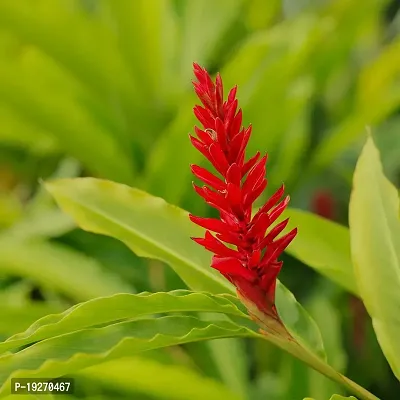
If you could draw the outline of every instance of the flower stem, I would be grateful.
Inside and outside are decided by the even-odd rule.
[[[361,400],[379,400],[377,397],[362,387],[345,376],[341,374],[334,369],[323,360],[302,346],[296,340],[287,340],[287,338],[282,338],[262,330],[262,336],[267,340],[304,362],[317,371],[334,381],[345,387]]]

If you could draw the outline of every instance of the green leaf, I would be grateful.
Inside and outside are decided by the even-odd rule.
[[[296,300],[293,294],[282,284],[278,281],[276,289],[276,302],[279,315],[292,336],[305,348],[311,353],[316,355],[324,361],[326,358],[325,350],[320,332],[315,322],[301,305]]]
[[[131,356],[144,351],[201,340],[207,340],[228,337],[259,337],[259,335],[247,329],[226,321],[213,321],[212,323],[192,317],[177,316],[152,319],[143,319],[135,321],[119,323],[100,328],[88,329],[66,334],[39,342],[15,354],[9,354],[0,358],[0,397],[3,397],[9,393],[10,377],[52,377],[65,375],[102,362],[127,356]]]
[[[191,289],[216,293],[235,293],[231,284],[210,267],[210,254],[201,247],[191,241],[190,236],[201,236],[204,232],[190,221],[186,212],[176,207],[169,205],[159,198],[155,198],[141,191],[122,185],[90,178],[59,180],[47,183],[46,187],[63,209],[74,217],[79,226],[92,232],[110,235],[124,242],[138,255],[159,259],[169,264]],[[282,284],[278,284],[277,292],[277,307],[284,322],[296,337],[304,336],[303,340],[307,347],[322,355],[323,348],[317,328],[304,310],[296,301],[294,297]]]
[[[115,21],[120,48],[134,76],[139,78],[136,83],[141,97],[149,101],[159,97],[166,88],[176,91],[176,65],[174,72],[173,63],[176,59],[177,29],[175,17],[172,11],[172,0],[137,0],[133,2],[129,0],[123,0],[117,1],[107,0],[103,2],[108,6]]]
[[[348,397],[344,397],[340,395],[334,394],[336,395],[334,395],[329,399],[332,400],[357,400],[356,398],[352,396]],[[306,398],[303,400],[315,400],[311,398],[310,398]]]
[[[118,294],[108,297],[94,299],[74,306],[60,314],[48,315],[38,320],[24,332],[11,337],[5,342],[0,344],[0,352],[2,352],[31,343],[56,336],[94,326],[98,326],[124,320],[142,317],[147,315],[174,312],[203,311],[228,314],[245,318],[249,318],[239,310],[235,303],[240,303],[237,298],[229,295],[212,295],[205,293],[198,293],[182,290],[170,292],[131,294]]]
[[[209,267],[211,255],[190,240],[190,236],[199,236],[204,233],[189,220],[187,213],[175,207],[169,205],[160,199],[152,197],[143,192],[109,182],[87,179],[89,180],[63,181],[47,184],[49,190],[62,205],[66,206],[82,228],[98,233],[108,234],[121,240],[137,254],[141,256],[155,258],[168,263],[190,288],[200,291],[209,291],[215,293],[235,293],[232,285],[218,273]],[[79,183],[71,192],[65,185],[71,184],[75,187],[75,183]],[[230,365],[229,372],[234,372],[234,365]],[[218,350],[213,354],[217,357]]]
[[[350,249],[350,239],[349,230],[345,227],[314,214],[305,211],[294,209],[288,209],[285,213],[285,217],[290,217],[289,227],[298,227],[298,233],[295,240],[289,246],[286,251],[293,256],[341,286],[352,293],[358,295],[351,258]]]
[[[334,395],[329,399],[332,400],[357,400],[356,398],[352,396],[348,397],[341,396],[341,395],[336,394]]]
[[[47,131],[72,155],[76,157],[90,170],[102,176],[124,182],[131,182],[133,178],[132,165],[124,149],[113,135],[114,132],[105,127],[82,107],[78,105],[75,97],[81,97],[82,90],[69,92],[52,90],[45,86],[37,76],[37,72],[28,68],[22,68],[19,63],[9,61],[8,63],[0,62],[0,99],[17,115],[21,115],[23,119],[32,125]],[[0,21],[1,17],[1,1],[0,6]],[[92,147],[95,142],[97,147]]]
[[[367,64],[359,74],[358,91],[358,103],[352,114],[336,127],[333,130],[318,146],[310,165],[310,169],[315,168],[322,168],[327,166],[334,161],[336,157],[340,154],[356,141],[361,138],[366,125],[375,124],[381,121],[399,105],[400,101],[399,81],[400,75],[399,61],[400,59],[400,40],[398,39],[385,47],[377,59]],[[377,75],[381,79],[374,79]]]
[[[97,92],[109,97],[111,90],[118,93],[127,104],[131,103],[131,110],[135,111],[137,105],[140,110],[140,99],[135,96],[134,83],[127,69],[119,52],[116,40],[109,29],[97,19],[91,19],[77,8],[65,7],[62,3],[49,0],[39,0],[35,6],[35,13],[30,12],[30,1],[22,0],[17,2],[6,0],[0,2],[0,22],[3,28],[7,29],[28,42],[37,46],[43,50],[66,68],[79,79]]]
[[[0,311],[0,319],[1,323],[0,328],[0,335],[6,337],[7,337],[28,328],[30,324],[31,324],[38,319],[54,312],[58,311],[56,307],[46,304],[35,304],[33,303],[21,306],[17,305],[6,305],[2,303]],[[1,349],[1,342],[0,347]]]
[[[309,304],[310,313],[318,324],[320,328],[324,341],[328,359],[330,363],[337,371],[344,371],[347,362],[345,349],[344,349],[342,341],[342,323],[339,311],[335,306],[334,299],[325,296],[317,292],[312,299],[310,306]],[[324,290],[321,285],[321,290]]]
[[[2,236],[0,240],[0,272],[15,276],[28,278],[45,287],[49,286],[78,301],[84,301],[96,297],[108,295],[123,291],[130,292],[130,287],[121,281],[118,276],[102,271],[102,267],[93,259],[89,258],[78,252],[63,245],[41,241],[14,241]]]
[[[345,369],[347,358],[345,350],[343,347],[342,328],[342,321],[341,316],[336,306],[334,296],[327,295],[326,284],[316,285],[315,291],[307,305],[307,308],[319,327],[323,340],[326,351],[329,364],[339,372],[343,372]],[[330,394],[334,392],[339,393],[343,393],[338,384],[334,383],[315,371],[309,369],[308,373],[309,389],[309,393],[318,399],[328,398]]]
[[[378,152],[370,136],[358,160],[353,180],[353,189],[350,202],[349,213],[352,255],[357,283],[363,301],[372,319],[374,329],[381,347],[396,377],[400,380],[400,344],[399,340],[400,330],[400,239],[399,198],[397,190],[384,176]]]
[[[39,394],[41,395],[35,394],[18,394],[18,399],[21,400],[54,400],[54,396],[50,394]],[[15,394],[11,394],[3,398],[6,400],[14,400],[15,398]],[[70,396],[64,395],[63,396],[64,400],[75,400],[78,398]],[[99,400],[101,399],[97,399],[95,400]]]
[[[188,165],[198,159],[199,152],[191,145],[188,135],[184,134],[191,131],[195,123],[195,119],[192,113],[188,111],[187,104],[194,104],[194,95],[192,94],[185,96],[175,118],[162,133],[153,145],[147,161],[144,182],[144,187],[146,191],[155,195],[163,197],[167,201],[173,204],[180,204],[183,196],[188,190],[193,190],[190,185],[184,185],[183,182],[190,182],[191,178],[191,172]],[[180,157],[176,157],[175,148],[185,148]],[[166,176],[174,176],[174,180],[166,179]]]
[[[210,61],[209,59],[221,39],[237,18],[240,18],[240,14],[244,0],[221,0],[217,2],[210,0],[203,0],[201,1],[190,1],[184,2],[185,5],[183,13],[182,30],[182,37],[183,41],[182,46],[181,67],[180,69],[183,82],[188,83],[192,74],[191,67],[193,61],[204,64]]]
[[[139,256],[157,259],[168,263],[191,289],[199,291],[209,291],[213,293],[234,293],[233,286],[217,272],[209,267],[211,254],[190,240],[190,236],[199,236],[203,234],[202,230],[190,221],[186,212],[176,207],[169,205],[160,198],[153,197],[139,190],[115,183],[89,178],[59,180],[46,183],[46,187],[63,209],[72,216],[82,229],[92,232],[111,236],[120,240]]]
[[[203,230],[191,223],[186,212],[165,202],[161,199],[153,197],[141,191],[120,184],[90,178],[62,179],[46,183],[46,187],[63,209],[72,216],[81,228],[93,232],[112,236],[122,241],[138,255],[158,259],[169,264],[192,290],[207,291],[214,293],[235,293],[233,286],[218,273],[209,267],[211,255],[201,247],[191,241],[190,236],[199,236],[203,235]],[[308,326],[309,322],[303,319],[305,315],[291,293],[279,286],[278,307],[284,315],[289,315],[288,325],[297,324]],[[322,347],[321,343],[318,348]]]
[[[285,186],[290,188],[293,180],[301,169],[302,160],[307,149],[310,143],[310,107],[305,107],[311,96],[310,79],[304,79],[298,82],[291,96],[293,98],[299,99],[298,111],[298,115],[294,114],[290,126],[285,130],[285,134],[281,137],[279,145],[279,152],[277,155],[275,163],[272,164],[272,170],[269,183],[272,187],[280,186],[281,182],[285,182]]]
[[[239,394],[245,398],[248,391],[249,383],[248,373],[249,367],[248,353],[245,344],[238,339],[228,338],[230,339],[222,339],[218,341],[208,341],[206,344],[209,349],[223,381],[227,387],[235,393]],[[207,319],[213,319],[220,316],[214,314],[213,318],[207,318],[207,314],[200,314]],[[237,319],[236,322],[240,322]]]
[[[293,0],[282,0],[282,10],[286,18],[293,18],[302,13],[305,12],[312,7],[315,8],[322,5],[328,1],[326,0],[301,0],[297,1]]]
[[[254,35],[237,50],[227,64],[223,66],[222,73],[226,89],[239,84],[238,96],[246,121],[251,121],[255,129],[264,129],[269,135],[254,135],[249,143],[250,151],[267,150],[271,153],[271,148],[288,132],[287,141],[281,148],[282,158],[290,155],[294,165],[307,140],[306,134],[298,129],[302,115],[306,112],[312,90],[312,83],[308,77],[300,79],[293,83],[282,70],[291,68],[293,61],[287,57],[297,58],[304,49],[293,55],[293,49],[289,48],[288,37],[302,36],[305,29],[311,35],[308,18],[299,23],[294,20],[295,28],[292,23],[261,35]],[[193,188],[182,186],[182,181],[191,175],[187,164],[202,162],[203,156],[191,146],[187,136],[181,133],[192,131],[195,119],[188,109],[187,104],[194,104],[195,95],[191,93],[182,98],[182,106],[174,120],[156,143],[156,147],[151,155],[147,173],[149,182],[145,189],[150,192],[160,196],[173,203],[180,203],[184,194]],[[201,26],[202,35],[196,34],[196,39],[192,40],[184,33],[184,38],[189,40],[191,50],[196,52],[196,61],[200,62],[202,57],[201,52],[195,50],[197,41],[203,41],[212,31],[213,25],[219,18],[213,1],[213,16],[202,11],[207,9],[208,0],[200,2],[187,2],[186,11],[198,9],[194,25],[191,19],[189,29],[195,31],[198,23],[204,15],[207,31]],[[240,1],[230,2],[229,15],[224,14],[224,18],[233,18],[240,8]],[[285,175],[293,170],[287,162],[280,164],[276,180],[282,179],[279,174]],[[179,157],[175,157],[175,149],[185,147],[185,152]],[[177,178],[173,182],[164,180],[166,172]],[[193,59],[183,64],[189,73],[193,73],[188,69]],[[282,85],[289,86],[286,90],[282,90]],[[267,109],[263,106],[266,102],[270,105]],[[293,35],[286,35],[289,28]],[[284,97],[277,102],[277,96]],[[222,29],[221,23],[216,29]],[[202,50],[206,51],[206,45]]]
[[[396,116],[383,122],[381,125],[374,127],[373,140],[381,155],[381,159],[384,172],[388,179],[395,183],[397,176],[397,172],[400,167],[400,160],[398,156],[400,149],[400,137],[399,133],[400,125],[400,116]]]
[[[301,399],[305,394],[309,392],[308,374],[309,370],[306,365],[297,359],[288,355],[284,355],[281,360],[279,366],[278,375],[282,381],[282,392],[281,399]]]
[[[135,357],[128,359],[121,359],[90,367],[78,373],[78,376],[82,376],[96,381],[100,381],[102,385],[112,388],[120,392],[132,393],[134,396],[138,392],[153,396],[158,399],[173,400],[202,400],[206,399],[215,400],[219,400],[223,398],[235,400],[239,400],[245,398],[228,389],[222,384],[209,378],[205,378],[198,373],[182,366],[174,365],[166,365],[144,357]],[[171,382],[179,382],[179,384],[171,384]],[[225,338],[215,342],[217,344]]]
[[[310,351],[303,343],[289,338],[283,333],[271,331],[270,326],[262,324],[264,338],[295,357],[307,364],[317,371],[334,381],[342,385],[355,394],[362,400],[379,400],[375,396],[359,385],[341,374],[329,365],[322,359],[316,355],[314,351]]]
[[[22,217],[23,213],[23,205],[20,198],[18,197],[17,193],[13,192],[5,192],[3,191],[0,195],[0,229],[8,228],[18,221]]]
[[[194,245],[188,237],[195,235],[202,235],[202,230],[191,224],[186,212],[178,208],[169,205],[159,198],[155,198],[143,192],[123,185],[91,178],[81,178],[77,179],[63,179],[47,183],[46,187],[63,209],[73,216],[79,226],[89,231],[112,236],[124,242],[138,255],[162,260],[170,265],[191,289],[216,293],[226,292],[234,293],[233,287],[225,281],[220,274],[216,274],[210,267],[210,255],[199,246]],[[335,371],[322,360],[322,345],[317,327],[304,310],[296,301],[293,295],[279,283],[277,289],[277,307],[287,328],[299,342],[267,335],[267,339],[332,379],[363,395],[363,399],[374,399],[372,395]]]
[[[398,38],[384,47],[376,59],[367,64],[360,75],[358,98],[358,106],[364,115],[369,115],[370,119],[366,122],[371,124],[383,119],[383,117],[387,115],[391,112],[396,109],[400,101],[400,92],[399,88],[400,70],[399,66],[400,58],[400,39]],[[377,76],[381,78],[378,80],[373,78]]]
[[[7,231],[7,238],[14,240],[24,240],[34,238],[43,238],[58,237],[63,235],[75,228],[76,226],[72,218],[68,215],[64,213],[58,208],[50,194],[43,187],[39,187],[34,195],[24,207],[24,212],[21,218],[12,225]],[[64,158],[60,163],[56,170],[52,175],[52,179],[69,177],[67,178],[77,177],[80,173],[80,165],[77,160],[69,158]]]
[[[20,115],[8,107],[3,104],[0,107],[0,117],[2,128],[0,131],[0,142],[2,143],[14,145],[25,148],[36,154],[51,154],[59,152],[57,140],[51,136],[51,134],[43,129],[33,126]]]
[[[263,0],[253,0],[248,3],[248,5],[245,16],[246,25],[253,31],[264,29],[268,27],[275,22],[275,17],[280,14],[281,8],[281,0],[272,0],[268,2],[264,2]]]
[[[56,237],[61,236],[75,228],[75,223],[69,216],[64,213],[61,213],[60,210],[49,207],[47,210],[42,210],[35,212],[25,214],[23,219],[20,220],[7,230],[7,237],[17,240],[24,240],[30,238],[39,238]]]

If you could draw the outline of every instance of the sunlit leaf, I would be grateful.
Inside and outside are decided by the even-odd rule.
[[[0,311],[0,318],[1,322],[0,329],[0,335],[4,337],[8,337],[29,327],[29,325],[38,319],[54,312],[58,311],[57,307],[46,304],[33,304],[22,305],[24,306],[14,305],[6,305],[2,304]]]
[[[26,148],[36,154],[49,154],[59,151],[57,140],[44,130],[33,126],[20,115],[5,105],[0,106],[0,118],[1,122],[0,135],[0,143],[14,145]]]
[[[347,358],[343,343],[342,326],[342,319],[340,314],[335,306],[333,296],[327,296],[324,285],[316,286],[315,294],[311,297],[311,301],[307,303],[307,308],[319,327],[323,339],[324,345],[327,355],[327,359],[330,365],[340,372],[344,372],[347,361]],[[341,389],[337,383],[330,381],[320,374],[314,371],[310,370],[308,374],[309,389],[309,393],[318,399],[328,398],[330,394],[334,392],[338,393],[342,393]]]
[[[186,399],[201,400],[207,399],[214,400],[219,400],[222,398],[228,398],[234,400],[244,399],[239,394],[229,390],[222,384],[211,379],[203,377],[202,375],[182,366],[172,365],[165,365],[143,357],[136,357],[134,358],[117,360],[87,368],[80,372],[78,376],[89,378],[95,381],[100,381],[102,384],[119,392],[136,394],[138,392],[154,396],[159,399],[172,400],[188,400]],[[179,382],[179,384],[171,384],[171,382]],[[222,339],[214,342],[218,344]]]
[[[395,375],[400,379],[400,361],[398,356],[400,352],[399,336],[400,332],[400,239],[399,198],[397,189],[387,180],[383,173],[378,152],[371,137],[369,137],[359,159],[355,170],[349,212],[351,247],[357,284],[363,301],[371,317],[375,332],[381,347]]]
[[[115,21],[118,34],[118,39],[121,50],[132,72],[133,76],[140,77],[136,83],[142,98],[150,101],[159,98],[165,92],[166,87],[176,91],[176,81],[171,81],[176,75],[176,62],[177,32],[176,20],[172,11],[172,0],[138,0],[134,2],[127,0],[115,1],[109,0],[103,2],[108,6]]]
[[[180,69],[182,78],[187,86],[189,85],[191,74],[191,66],[194,61],[203,64],[207,63],[212,52],[216,47],[219,41],[228,30],[236,18],[240,18],[240,11],[242,10],[243,0],[221,0],[217,2],[210,0],[204,0],[200,1],[190,1],[184,2],[182,29],[183,46]],[[212,13],[208,12],[213,9]]]
[[[285,214],[285,217],[290,217],[289,227],[298,227],[298,234],[286,251],[306,264],[327,277],[347,290],[354,294],[358,293],[355,280],[350,252],[350,239],[349,232],[347,228],[336,223],[323,218],[315,214],[297,209],[288,209]]]
[[[232,286],[225,283],[221,275],[213,273],[209,267],[209,255],[197,246],[193,246],[189,238],[198,229],[190,224],[186,213],[182,210],[169,205],[159,198],[155,198],[143,192],[120,184],[88,178],[59,180],[47,183],[46,187],[63,209],[72,215],[80,227],[92,232],[110,235],[122,241],[139,255],[159,259],[169,264],[193,290],[207,290],[214,293],[233,293]],[[281,283],[277,288],[277,308],[286,327],[296,340],[265,333],[265,338],[298,358],[332,379],[339,382],[366,399],[372,399],[368,392],[337,372],[323,361],[323,347],[317,327],[311,318],[297,302],[294,297]]]
[[[49,243],[42,241],[18,241],[2,237],[0,239],[0,272],[8,275],[28,278],[45,287],[50,287],[78,301],[84,301],[95,297],[130,291],[130,287],[123,282],[118,276],[104,271],[97,261],[85,256],[81,253],[62,245],[54,243]]]
[[[194,104],[195,98],[193,94],[187,95],[175,118],[167,128],[162,133],[159,138],[154,144],[148,159],[143,186],[150,193],[164,198],[173,204],[179,204],[183,196],[188,190],[192,190],[192,187],[187,188],[182,182],[190,182],[191,178],[191,173],[189,165],[197,159],[199,153],[190,143],[188,135],[192,130],[195,123],[195,119],[192,113],[188,111],[187,104]],[[179,157],[176,157],[176,149],[186,148],[181,153]],[[174,176],[174,180],[166,179],[166,176]]]
[[[216,271],[209,267],[211,256],[208,252],[190,240],[190,237],[201,235],[203,231],[190,221],[186,212],[176,207],[170,205],[160,198],[153,197],[144,192],[111,182],[88,178],[71,180],[60,180],[47,183],[46,187],[65,211],[72,216],[81,228],[93,232],[108,235],[119,239],[134,251],[137,255],[161,260],[167,263],[172,267],[191,289],[216,293],[234,293],[233,286]]]
[[[181,291],[152,293],[130,294],[117,294],[113,296],[94,299],[87,302],[76,305],[62,313],[45,316],[37,321],[24,332],[12,336],[5,342],[0,344],[0,353],[10,349],[23,346],[30,343],[90,327],[113,323],[119,321],[132,319],[154,314],[174,312],[203,311],[234,315],[244,318],[249,318],[240,311],[230,299],[237,302],[236,298],[228,295],[212,296],[206,293],[199,293],[181,290]]]
[[[400,77],[399,58],[400,40],[397,40],[386,47],[375,61],[367,65],[360,74],[358,89],[359,95],[358,104],[349,117],[336,127],[333,130],[320,144],[313,158],[311,168],[320,168],[328,166],[334,159],[351,145],[358,139],[362,137],[366,125],[375,124],[381,121],[400,104],[400,98],[399,81]],[[376,79],[377,75],[380,79]]]
[[[344,397],[340,395],[334,394],[336,395],[334,395],[328,400],[357,400],[356,398],[352,396],[348,397]],[[303,400],[315,400],[311,398],[310,398],[306,398]]]
[[[146,193],[120,184],[89,178],[59,180],[46,183],[46,187],[63,209],[70,214],[81,228],[93,232],[112,236],[122,241],[138,255],[158,259],[169,264],[191,289],[201,291],[208,291],[212,293],[235,293],[234,287],[210,266],[210,254],[201,247],[191,241],[190,237],[203,235],[202,229],[190,222],[186,212]],[[280,282],[277,287],[277,307],[281,317],[294,336],[303,342],[306,347],[323,357],[323,345],[316,325],[290,292]]]
[[[113,359],[134,355],[140,352],[195,341],[239,336],[244,337],[257,337],[258,335],[247,329],[226,321],[212,322],[202,321],[193,317],[176,316],[140,320],[115,324],[100,328],[86,329],[45,340],[35,344],[16,354],[5,355],[0,360],[0,396],[4,397],[9,393],[10,377],[51,377],[60,376]]]
[[[85,110],[81,107],[77,107],[75,100],[61,92],[45,90],[32,71],[23,69],[16,63],[2,63],[0,65],[0,99],[6,102],[9,108],[20,114],[34,126],[42,128],[51,133],[64,148],[82,161],[85,166],[94,172],[123,182],[129,182],[133,179],[132,166],[120,144],[115,139],[110,132],[106,129]],[[97,144],[93,148],[93,143]]]
[[[316,355],[320,358],[324,360],[326,359],[325,351],[320,332],[315,322],[301,305],[301,304],[297,302],[294,296],[282,283],[278,281],[276,292],[276,302],[279,316],[282,319],[290,333],[299,343],[311,353]]]
[[[123,101],[130,101],[139,107],[138,99],[134,95],[134,85],[119,52],[115,37],[99,20],[91,19],[77,8],[67,8],[62,2],[49,0],[40,0],[35,3],[35,13],[30,12],[30,1],[23,0],[16,2],[8,0],[0,2],[0,21],[1,25],[28,42],[36,45],[41,48],[55,59],[60,62],[82,81],[98,92],[108,96],[111,90],[119,92]]]

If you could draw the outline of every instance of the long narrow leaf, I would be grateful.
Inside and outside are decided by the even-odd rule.
[[[146,193],[120,184],[89,178],[59,180],[47,183],[46,187],[63,209],[70,214],[81,228],[93,232],[112,236],[122,241],[138,255],[158,259],[169,264],[191,289],[201,291],[208,291],[212,293],[235,293],[232,285],[210,267],[210,256],[208,252],[191,241],[189,237],[202,235],[202,229],[191,223],[186,212]],[[279,283],[277,289],[277,308],[285,324],[295,337],[301,337],[306,347],[323,357],[323,345],[316,325],[287,289]]]
[[[256,333],[226,321],[215,322],[211,323],[191,317],[176,316],[120,323],[101,328],[83,330],[45,340],[15,354],[6,355],[0,358],[0,397],[5,397],[9,392],[10,377],[52,377],[65,375],[102,362],[135,354],[145,351],[195,341],[239,336],[246,337],[259,337]]]
[[[169,264],[193,290],[207,290],[214,293],[233,293],[232,286],[226,283],[220,275],[213,272],[209,266],[209,256],[205,251],[191,243],[189,236],[201,234],[201,230],[189,223],[187,212],[169,205],[159,198],[155,198],[141,191],[122,185],[90,178],[60,180],[47,183],[46,187],[63,209],[72,215],[80,227],[93,232],[110,235],[122,241],[139,255],[159,259]],[[286,327],[296,339],[295,341],[268,335],[265,338],[300,359],[327,376],[359,394],[362,399],[375,399],[372,395],[334,370],[325,363],[322,343],[317,326],[306,312],[296,301],[294,297],[283,285],[279,284],[277,292],[277,307]]]
[[[0,2],[0,22],[2,26],[25,40],[38,46],[66,67],[82,81],[96,91],[108,96],[111,90],[117,90],[125,101],[130,101],[134,104],[140,105],[138,99],[134,95],[134,84],[118,51],[116,40],[108,29],[97,20],[91,19],[77,9],[67,8],[60,1],[40,0],[35,3],[35,12],[31,12],[31,2],[24,0],[19,1],[5,0]]]
[[[172,10],[172,0],[138,0],[134,1],[126,0],[115,1],[111,0],[105,0],[104,4],[108,6],[115,21],[118,34],[118,40],[121,51],[134,77],[141,77],[135,81],[142,99],[150,101],[158,99],[165,89],[176,90],[176,82],[173,78],[174,66],[176,62],[177,25]]]
[[[291,243],[287,250],[287,252],[352,293],[357,295],[358,291],[355,280],[351,258],[350,245],[350,237],[349,230],[345,227],[314,214],[302,210],[294,209],[288,209],[285,216],[290,217],[289,227],[298,227],[299,231],[295,241]]]
[[[132,289],[116,275],[104,272],[98,262],[74,250],[58,244],[41,241],[16,241],[2,237],[0,237],[0,273],[27,278],[44,287],[50,286],[54,289],[78,301],[83,301],[96,297],[114,294],[120,292],[128,292]]]
[[[13,336],[6,341],[0,344],[0,352],[52,337],[98,325],[109,324],[118,321],[142,317],[147,315],[174,312],[202,311],[231,314],[248,319],[230,300],[236,300],[233,296],[225,295],[213,296],[206,293],[196,293],[182,290],[182,291],[152,293],[142,293],[137,295],[127,294],[118,294],[108,297],[94,299],[77,305],[60,314],[48,315],[38,320],[24,332]]]
[[[81,228],[96,233],[112,236],[122,241],[138,255],[158,259],[167,263],[174,269],[191,289],[201,291],[208,291],[214,293],[234,293],[233,286],[218,273],[209,267],[211,257],[208,252],[198,246],[190,240],[190,236],[197,236],[202,234],[202,230],[191,223],[186,212],[176,207],[169,205],[159,198],[153,197],[144,192],[111,182],[89,178],[60,180],[47,183],[46,187],[65,211],[72,216]]]
[[[77,107],[74,99],[61,92],[51,91],[45,91],[45,97],[43,92],[44,88],[30,71],[22,68],[16,63],[0,63],[0,99],[7,103],[8,107],[16,113],[22,115],[26,121],[51,133],[63,147],[82,162],[88,169],[105,177],[128,183],[132,181],[133,177],[131,163],[121,146],[115,139],[110,131],[104,127],[81,107]]]
[[[222,398],[228,398],[231,400],[240,400],[244,398],[238,394],[229,390],[221,383],[205,377],[196,372],[182,366],[172,365],[165,365],[142,356],[138,357],[117,360],[87,368],[77,375],[96,381],[119,392],[130,394],[134,396],[139,392],[148,395],[152,395],[158,399],[173,400],[185,400],[189,399],[194,400],[219,400]],[[216,340],[217,344],[225,339]],[[171,382],[178,383],[180,384],[171,384]]]
[[[357,164],[354,177],[349,213],[352,255],[357,283],[363,301],[372,319],[373,326],[380,345],[395,375],[400,379],[400,344],[399,340],[400,330],[400,240],[399,199],[397,190],[384,176],[378,152],[373,142],[372,138],[368,138]]]

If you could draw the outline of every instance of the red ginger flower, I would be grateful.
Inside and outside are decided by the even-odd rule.
[[[210,205],[219,211],[220,219],[196,217],[190,214],[190,219],[198,225],[206,229],[205,238],[191,238],[215,254],[212,259],[212,266],[236,286],[239,296],[252,302],[262,312],[276,318],[275,298],[276,278],[282,266],[282,261],[278,261],[279,256],[297,234],[297,228],[277,239],[278,235],[285,229],[288,219],[272,227],[289,202],[289,195],[280,201],[284,193],[283,184],[252,217],[252,205],[267,187],[266,170],[267,155],[260,158],[259,152],[246,161],[245,152],[251,133],[252,127],[244,128],[242,124],[242,111],[238,107],[238,102],[236,98],[237,86],[230,90],[227,100],[223,100],[223,85],[219,73],[214,84],[206,70],[194,63],[194,73],[198,81],[193,83],[195,91],[204,107],[196,105],[193,112],[204,128],[194,127],[197,138],[190,135],[191,142],[211,163],[222,177],[218,177],[200,166],[191,165],[192,174],[209,186],[200,187],[194,184],[195,191]]]

